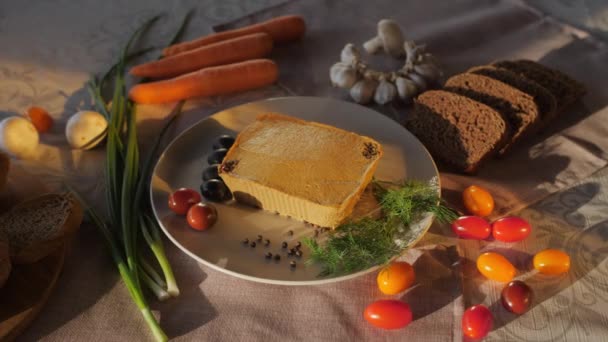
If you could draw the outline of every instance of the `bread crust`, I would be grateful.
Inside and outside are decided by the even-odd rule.
[[[0,153],[0,191],[2,191],[7,183],[8,173],[10,166],[10,161],[9,157],[5,154],[1,152]]]
[[[0,233],[0,290],[4,286],[10,274],[12,267],[10,259],[9,244],[8,239],[2,230]]]

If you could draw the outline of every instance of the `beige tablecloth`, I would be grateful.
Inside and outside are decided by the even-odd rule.
[[[461,341],[460,319],[465,306],[485,302],[495,315],[495,329],[486,340],[579,341],[602,341],[608,336],[608,250],[606,246],[608,218],[608,170],[593,174],[606,164],[608,104],[608,54],[605,44],[512,1],[334,1],[308,0],[281,5],[224,26],[237,25],[273,15],[296,12],[305,16],[310,29],[303,42],[276,49],[273,57],[281,67],[280,85],[238,95],[192,101],[174,134],[203,117],[231,105],[272,96],[313,95],[346,98],[342,91],[329,87],[327,71],[346,42],[361,43],[373,34],[376,21],[384,17],[396,18],[404,27],[408,37],[428,43],[429,49],[440,57],[448,75],[497,58],[527,57],[561,68],[587,84],[590,95],[550,132],[508,158],[489,165],[476,179],[443,174],[447,196],[456,194],[463,184],[474,182],[493,188],[502,211],[513,211],[558,190],[567,188],[520,213],[534,224],[533,237],[513,245],[455,240],[446,226],[434,226],[419,245],[403,257],[415,266],[418,285],[398,297],[411,304],[415,321],[405,330],[387,332],[370,327],[361,316],[366,305],[382,297],[375,285],[375,274],[332,285],[294,288],[259,284],[240,280],[201,266],[168,243],[167,248],[182,291],[180,298],[152,305],[169,337],[183,340],[238,341],[260,340],[319,341],[366,340]],[[83,84],[90,72],[104,71],[135,26],[161,10],[169,13],[148,36],[148,44],[164,45],[188,8],[198,6],[199,10],[188,32],[191,38],[210,31],[210,26],[268,7],[279,1],[140,2],[118,1],[98,2],[92,0],[75,2],[59,1],[0,4],[0,43],[6,47],[0,55],[0,109],[9,114],[22,111],[32,104],[45,106],[59,120],[51,135],[44,136],[36,161],[20,164],[27,172],[56,188],[65,179],[101,207],[103,150],[86,152],[70,151],[62,137],[62,127],[70,113],[89,106]],[[21,340],[94,341],[149,340],[149,332],[121,282],[95,229],[85,224],[74,244],[58,286],[44,310],[24,334]],[[507,255],[522,270],[519,277],[532,285],[536,295],[534,309],[519,318],[507,313],[496,303],[501,285],[482,278],[471,265],[481,251],[498,249]],[[565,249],[572,256],[573,270],[563,277],[542,277],[529,270],[531,255],[547,246]],[[148,106],[141,111],[140,130],[144,139],[154,139],[161,120],[171,106]],[[400,121],[408,113],[405,106],[376,108]]]

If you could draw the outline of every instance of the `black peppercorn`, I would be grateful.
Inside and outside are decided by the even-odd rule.
[[[254,241],[253,241],[250,243],[250,247],[253,248],[257,247],[256,246],[256,242]]]
[[[293,256],[294,254],[293,250],[289,250],[287,254],[289,255],[287,256]]]
[[[271,245],[270,244],[270,240],[268,239],[267,239],[264,241],[264,245],[267,246]]]
[[[263,238],[262,235],[258,235],[257,237],[257,241],[260,242],[261,242]]]
[[[268,252],[265,254],[266,259],[271,259],[272,257],[272,253]]]
[[[292,230],[289,230],[288,233],[288,235],[292,236],[294,234]]]
[[[241,242],[246,245],[246,244],[250,243],[249,242],[248,238],[246,238]]]
[[[282,241],[282,248],[287,248],[288,247],[288,243],[284,241],[283,243]]]
[[[299,249],[302,245],[303,244],[299,241],[297,242],[295,247]]]
[[[290,267],[293,268],[297,267],[296,266],[296,262],[295,261],[291,261],[290,263]]]
[[[274,259],[275,261],[279,261],[281,258],[279,254],[275,254]]]
[[[302,255],[302,251],[298,250],[296,250],[295,254],[297,257],[301,257]]]

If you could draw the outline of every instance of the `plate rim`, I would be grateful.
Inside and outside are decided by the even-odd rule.
[[[152,210],[155,218],[158,224],[167,238],[184,253],[199,263],[218,271],[238,278],[258,283],[275,285],[292,286],[322,285],[340,282],[356,278],[373,272],[384,265],[378,265],[353,273],[330,278],[321,278],[313,280],[282,280],[257,277],[233,271],[220,266],[205,260],[189,250],[185,247],[170,234],[160,218],[154,205],[153,196],[154,189],[151,181],[149,187],[149,197]],[[211,119],[216,115],[225,111],[233,110],[239,107],[253,104],[296,99],[313,100],[322,100],[355,106],[359,106],[372,112],[376,115],[399,125],[417,141],[427,155],[433,167],[437,181],[437,188],[438,194],[441,198],[441,181],[440,174],[435,161],[428,150],[417,137],[398,122],[379,112],[371,108],[354,103],[338,99],[328,97],[306,96],[281,96],[246,102],[219,110],[195,122],[172,139],[165,147],[157,159],[152,170],[152,175],[155,174],[160,162],[166,153],[171,147],[175,143],[183,136],[187,134],[201,123]],[[406,250],[416,245],[428,231],[435,219],[435,216],[431,214],[423,233],[418,238],[411,242]],[[403,253],[392,258],[391,260],[399,258]]]

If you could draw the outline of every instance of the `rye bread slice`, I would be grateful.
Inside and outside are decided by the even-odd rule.
[[[0,289],[2,288],[9,276],[11,271],[12,266],[10,261],[9,244],[8,237],[4,232],[0,230]]]
[[[10,161],[9,157],[5,154],[1,152],[0,153],[0,191],[3,189],[6,184],[7,180],[10,163]]]
[[[492,66],[487,65],[483,66],[479,66],[470,69],[466,72],[486,76],[497,80],[507,84],[533,97],[534,100],[540,110],[541,120],[541,126],[544,126],[552,120],[557,115],[557,102],[555,96],[552,95],[551,92],[544,87],[533,81],[506,69],[502,69]]]
[[[442,90],[431,90],[423,93],[417,97],[412,117],[406,122],[406,127],[419,138],[429,151],[438,161],[451,166],[459,172],[474,173],[482,162],[484,160],[494,154],[505,142],[508,135],[508,124],[500,113],[483,104],[461,95]]]
[[[69,195],[59,194],[47,194],[26,201],[19,204],[0,217],[0,227],[8,236],[11,260],[14,264],[25,264],[35,262],[45,257],[59,248],[64,244],[66,239],[77,231],[83,219],[83,210],[79,203]]]
[[[444,89],[456,93],[463,95],[489,106],[497,111],[505,117],[509,123],[511,130],[511,135],[508,143],[500,149],[499,154],[504,154],[517,142],[528,135],[537,127],[540,120],[540,111],[534,99],[529,95],[507,84],[492,78],[476,74],[464,73],[452,77],[446,81]]]
[[[527,60],[519,60],[515,61],[498,61],[491,64],[494,66],[511,71],[521,75],[543,86],[553,94],[557,101],[557,113],[561,112],[569,106],[581,98],[586,92],[584,85],[565,74],[557,70],[549,68],[533,61]]]

